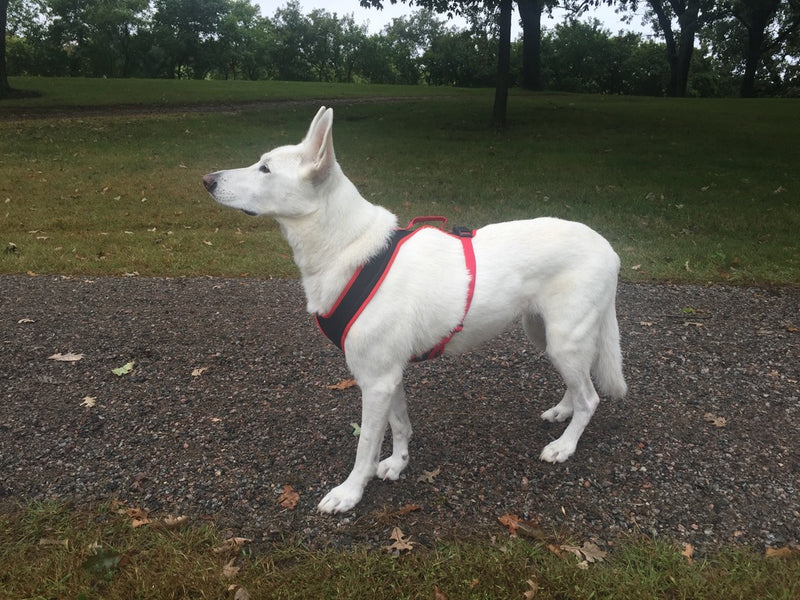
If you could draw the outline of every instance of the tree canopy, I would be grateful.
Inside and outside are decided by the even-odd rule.
[[[269,17],[248,0],[0,0],[0,19],[6,18],[0,92],[7,75],[268,79],[472,86],[495,86],[500,53],[499,0],[414,0],[406,16],[393,19],[378,33],[370,33],[350,15],[339,15],[320,8],[304,14],[298,2],[291,0]],[[766,95],[797,94],[800,87],[800,0],[579,0],[574,0],[567,17],[552,29],[541,28],[541,17],[550,0],[514,0],[508,3],[522,23],[523,36],[507,47],[508,84],[512,86],[585,92],[666,95]],[[652,37],[634,33],[613,34],[595,21],[575,17],[607,1],[623,12],[644,6],[655,31]],[[460,14],[468,25],[456,28],[446,16]],[[383,0],[360,0],[363,5],[380,7]]]

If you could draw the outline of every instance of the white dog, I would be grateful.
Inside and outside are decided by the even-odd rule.
[[[571,420],[562,435],[542,449],[541,460],[556,463],[570,458],[599,401],[590,373],[602,393],[615,398],[626,394],[614,301],[620,260],[605,238],[582,224],[549,218],[491,224],[475,231],[470,244],[435,227],[422,227],[395,249],[391,265],[341,337],[347,363],[362,392],[362,420],[354,468],[344,482],[330,491],[317,506],[321,512],[331,513],[350,511],[360,500],[367,482],[374,476],[395,481],[408,464],[411,429],[402,380],[408,361],[438,346],[448,355],[463,352],[497,335],[521,318],[526,334],[537,347],[545,351],[567,385],[563,400],[540,416],[547,421]],[[204,175],[203,184],[218,203],[252,214],[275,217],[291,248],[300,271],[309,313],[328,316],[357,271],[374,256],[381,254],[398,228],[395,215],[363,198],[336,162],[332,137],[333,110],[321,107],[301,144],[276,147],[251,166]],[[387,423],[391,425],[393,454],[380,462],[380,451]]]

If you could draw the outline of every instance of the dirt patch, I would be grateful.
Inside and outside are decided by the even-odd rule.
[[[341,354],[319,332],[306,312],[299,282],[283,280],[21,277],[0,277],[1,358],[0,365],[0,501],[63,498],[82,504],[117,499],[158,513],[211,518],[223,528],[266,544],[274,540],[297,539],[313,547],[385,544],[394,523],[425,545],[450,535],[504,534],[497,517],[510,512],[577,539],[614,540],[619,534],[638,529],[710,549],[722,544],[749,544],[760,548],[800,542],[800,316],[800,288],[762,289],[623,284],[619,290],[618,307],[629,392],[624,401],[602,401],[573,458],[561,466],[539,462],[540,449],[564,428],[540,422],[539,414],[559,400],[563,390],[559,377],[516,328],[472,354],[409,366],[406,383],[414,432],[409,469],[399,482],[372,482],[354,513],[330,518],[314,512],[319,499],[350,472],[356,445],[352,424],[360,419],[358,388],[338,390],[327,387],[349,377]],[[300,493],[297,507],[288,510],[277,502],[285,484]],[[47,358],[59,352],[84,354],[76,363]],[[116,376],[111,370],[135,360],[132,372]],[[422,474],[439,469],[432,481],[420,481]]]

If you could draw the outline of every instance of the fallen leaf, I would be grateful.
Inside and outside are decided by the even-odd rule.
[[[420,482],[433,484],[436,476],[440,475],[440,467],[438,467],[432,471],[427,471],[423,470],[423,474],[417,478],[417,482]]]
[[[796,553],[800,552],[800,550],[795,550],[787,546],[788,547],[774,548],[770,547],[765,550],[765,556],[769,558],[775,558],[782,559],[791,557]]]
[[[590,563],[601,562],[606,558],[607,552],[603,551],[595,544],[591,542],[585,542],[582,547],[581,550],[586,561]]]
[[[435,585],[433,592],[434,590],[433,596],[434,600],[448,600],[447,596],[441,591],[439,587]]]
[[[530,588],[524,592],[523,597],[524,600],[531,600],[535,597],[538,592],[539,587],[537,582],[533,581],[532,579],[528,579],[526,582]]]
[[[418,511],[422,510],[420,506],[416,504],[409,503],[399,510],[398,513],[400,515],[405,515]]]
[[[684,547],[681,555],[685,557],[689,564],[693,564],[694,562],[693,558],[694,550],[694,546],[688,542],[684,543]]]
[[[394,527],[389,538],[395,541],[392,544],[383,548],[387,551],[397,553],[405,551],[411,551],[415,542],[410,541],[410,536],[406,537],[400,529],[399,527]]]
[[[131,372],[133,369],[136,361],[131,361],[118,368],[112,369],[111,372],[115,375],[120,377]]]
[[[208,367],[200,367],[192,370],[191,375],[194,377],[198,377],[208,370]]]
[[[719,417],[709,412],[705,413],[703,418],[714,426],[720,428],[726,427],[727,423],[727,419],[724,417]]]
[[[125,512],[131,520],[131,525],[134,529],[150,523],[147,512],[139,508],[129,508],[125,510]]]
[[[509,532],[512,537],[516,537],[519,528],[520,522],[520,518],[516,515],[508,514],[508,513],[498,518],[498,521],[509,529]]]
[[[28,318],[23,318],[19,320],[18,319],[18,324],[27,324],[36,322],[32,319]]]
[[[350,425],[353,429],[353,436],[357,437],[360,436],[361,430],[360,426],[359,424],[355,422],[351,422]]]
[[[95,573],[107,576],[117,569],[126,566],[130,561],[126,554],[119,554],[113,551],[103,548],[98,545],[89,548],[93,553],[89,555],[83,563],[83,567],[88,570]]]
[[[283,490],[277,501],[283,507],[291,510],[295,508],[298,502],[300,497],[299,493],[295,491],[291,485],[284,485]]]
[[[234,596],[234,600],[250,600],[250,596],[247,590],[243,587],[239,587],[236,591],[236,592]]]
[[[71,353],[61,354],[63,353],[57,353],[48,357],[48,359],[63,362],[76,362],[81,360],[85,357],[83,354]]]
[[[171,529],[175,529],[185,524],[189,521],[189,517],[185,515],[180,516],[176,517],[169,516],[163,519],[163,523],[166,528]]]
[[[347,379],[339,382],[335,384],[325,386],[328,389],[335,390],[339,390],[339,391],[351,388],[357,385],[357,384],[355,379]]]
[[[85,396],[81,402],[81,406],[84,406],[89,408],[97,406],[96,405],[96,397],[86,396]]]
[[[587,568],[589,563],[602,562],[608,554],[599,548],[596,544],[586,541],[581,547],[570,545],[562,545],[561,549],[571,553],[578,557],[582,561],[578,566],[582,568]]]
[[[221,545],[213,549],[212,552],[216,554],[234,553],[238,553],[245,544],[251,542],[252,540],[248,538],[236,537],[232,537],[223,541]]]
[[[236,558],[235,556],[223,566],[222,571],[222,576],[228,578],[234,577],[239,573],[240,568],[234,565]]]

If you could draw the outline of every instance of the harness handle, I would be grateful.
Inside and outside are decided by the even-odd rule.
[[[406,229],[410,229],[413,227],[422,223],[431,222],[441,222],[440,228],[442,228],[446,225],[447,219],[443,216],[419,216],[412,219]]]

